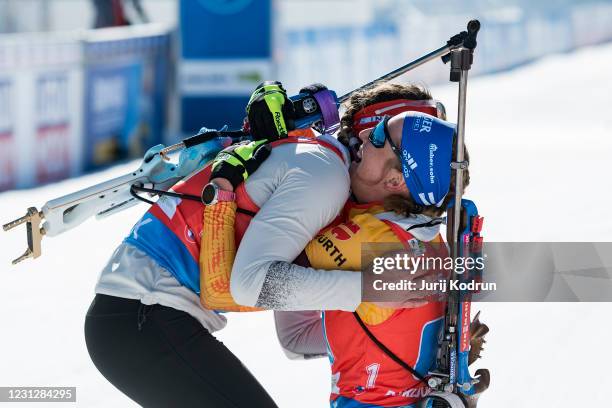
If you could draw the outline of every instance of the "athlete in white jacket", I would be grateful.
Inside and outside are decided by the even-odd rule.
[[[144,406],[274,407],[274,403],[257,381],[231,352],[210,333],[225,327],[226,319],[222,314],[201,307],[196,285],[188,285],[198,269],[182,244],[198,241],[187,227],[176,234],[151,213],[160,214],[171,222],[191,215],[180,212],[181,199],[163,197],[137,224],[115,252],[102,272],[96,288],[96,296],[88,312],[85,324],[85,337],[92,361],[104,376],[127,396]],[[268,158],[245,184],[246,191],[260,210],[253,220],[244,238],[248,244],[237,260],[246,272],[233,288],[243,302],[286,310],[327,309],[354,310],[360,300],[360,276],[347,271],[307,273],[305,269],[290,266],[292,261],[315,235],[336,217],[349,195],[349,152],[332,136],[321,136],[331,148],[318,144],[287,144],[274,149]],[[283,281],[293,290],[277,301],[273,295]],[[262,98],[250,104],[250,118],[267,102]],[[289,103],[280,85],[275,91],[266,93],[265,97],[278,97]],[[300,293],[297,298],[289,293]],[[285,280],[283,274],[293,279]]]

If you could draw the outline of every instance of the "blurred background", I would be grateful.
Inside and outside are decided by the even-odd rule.
[[[202,127],[240,126],[250,91],[263,79],[280,79],[291,95],[308,83],[321,82],[342,94],[444,44],[451,35],[463,30],[468,19],[476,17],[483,23],[475,65],[470,75],[483,75],[511,69],[552,53],[564,52],[612,40],[612,1],[594,0],[481,0],[459,1],[431,0],[153,0],[0,0],[0,191],[34,186],[70,177],[128,158],[140,157],[147,148],[158,143],[172,143]],[[409,78],[433,85],[447,81],[448,69],[441,64],[428,64],[427,69],[416,69]]]

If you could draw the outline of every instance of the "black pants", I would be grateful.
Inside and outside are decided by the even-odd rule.
[[[195,318],[184,312],[160,305],[145,306],[139,301],[97,294],[90,307],[85,322],[85,337],[90,357],[100,372],[117,388],[137,403],[145,407],[271,408],[277,405],[242,363],[220,342],[205,329]]]

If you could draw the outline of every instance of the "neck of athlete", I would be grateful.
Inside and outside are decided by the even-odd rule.
[[[351,192],[356,202],[360,204],[364,204],[378,202],[383,202],[386,198],[390,196],[389,192],[385,190],[379,186],[367,186],[359,185],[359,183],[351,183]]]

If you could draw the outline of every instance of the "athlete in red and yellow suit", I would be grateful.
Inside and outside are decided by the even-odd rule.
[[[333,407],[405,407],[417,402],[421,397],[429,392],[429,388],[385,354],[364,332],[351,312],[327,311],[323,315],[323,323],[332,371],[332,386],[331,403]],[[434,363],[438,334],[441,327],[445,304],[438,302],[431,302],[416,308],[399,309],[383,308],[371,303],[363,302],[356,311],[374,336],[395,354],[425,376]],[[321,269],[361,270],[361,244],[368,242],[406,242],[414,238],[395,224],[378,219],[375,215],[384,211],[381,205],[355,205],[348,203],[336,222],[322,231],[304,250],[311,267]],[[232,263],[235,254],[234,227],[236,204],[229,202],[221,202],[205,208],[203,231],[200,259],[202,295],[209,307],[230,310],[240,310],[240,306],[234,304],[228,289]],[[433,241],[442,242],[439,233]]]

